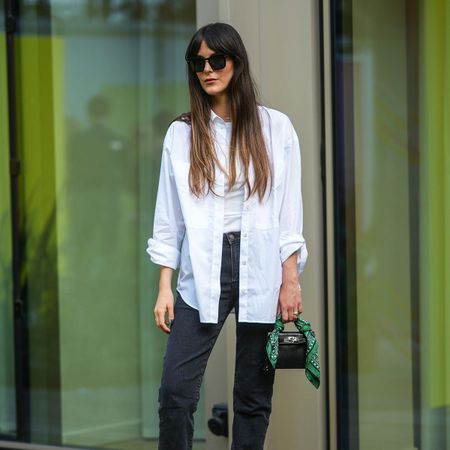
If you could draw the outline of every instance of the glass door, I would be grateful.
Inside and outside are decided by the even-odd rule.
[[[349,450],[450,450],[448,427],[450,415],[449,382],[450,347],[448,335],[450,290],[448,282],[450,251],[448,234],[449,226],[450,194],[448,178],[450,156],[449,121],[449,40],[450,8],[448,2],[352,0],[331,2],[333,22],[334,128],[334,165],[336,260],[336,307],[338,448]]]
[[[12,209],[18,208],[20,220],[17,230],[23,250],[20,255],[20,281],[27,327],[22,334],[27,351],[26,382],[21,383],[29,396],[29,410],[22,418],[30,433],[18,438],[35,443],[69,446],[112,448],[156,448],[158,431],[157,398],[166,336],[154,327],[153,308],[158,288],[159,268],[151,263],[145,251],[147,238],[151,235],[163,137],[171,120],[189,108],[184,51],[196,25],[195,1],[86,1],[69,2],[61,0],[39,1],[22,0],[16,3],[17,26],[14,31],[14,122],[21,170],[17,178],[19,194],[14,205],[10,204],[9,179],[9,159],[5,71],[5,40],[3,28],[0,40],[0,128],[0,260],[1,264],[0,319],[0,439],[15,432],[14,356],[20,349],[13,350],[13,332],[10,224]],[[196,440],[205,437],[203,408],[200,404]]]

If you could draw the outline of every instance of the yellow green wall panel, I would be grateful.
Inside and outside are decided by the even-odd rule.
[[[421,108],[420,115],[423,126],[421,130],[421,184],[422,188],[421,203],[421,287],[422,335],[424,339],[423,364],[424,394],[425,406],[429,408],[450,407],[450,176],[450,37],[450,4],[445,0],[434,0],[429,2],[423,2],[423,28],[421,78]]]

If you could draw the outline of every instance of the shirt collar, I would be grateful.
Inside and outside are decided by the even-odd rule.
[[[224,120],[219,116],[211,109],[211,114],[210,118],[211,122],[216,123],[221,123],[225,125],[231,125],[231,122],[228,122]]]

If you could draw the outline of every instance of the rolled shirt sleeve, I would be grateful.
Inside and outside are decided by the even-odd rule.
[[[303,236],[303,208],[301,186],[301,160],[299,140],[294,128],[289,121],[289,129],[287,131],[287,139],[285,149],[285,183],[283,197],[280,212],[280,256],[282,263],[295,252],[298,251],[297,264],[298,274],[303,271],[307,258],[308,254],[305,240]]]
[[[170,267],[175,270],[180,266],[181,246],[185,232],[185,226],[183,218],[172,166],[170,155],[170,151],[173,140],[174,124],[167,131],[163,146],[159,181],[154,218],[153,235],[148,241],[147,252],[150,256],[151,261],[158,265]]]

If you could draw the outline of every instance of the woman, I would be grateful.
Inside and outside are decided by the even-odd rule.
[[[285,322],[295,320],[302,311],[302,299],[298,277],[308,256],[302,232],[301,166],[298,138],[288,117],[282,113],[259,105],[250,72],[247,54],[241,38],[234,28],[224,23],[213,23],[200,28],[193,36],[186,52],[188,71],[191,112],[180,116],[169,127],[164,142],[152,238],[148,242],[148,252],[153,262],[161,266],[159,292],[154,311],[157,326],[169,335],[159,396],[160,431],[159,450],[192,449],[193,414],[197,406],[200,387],[207,360],[225,319],[234,307],[236,315],[236,365],[234,389],[233,449],[263,449],[271,408],[274,372],[266,369],[265,345],[278,311]],[[172,272],[179,267],[176,302],[171,289]]]

